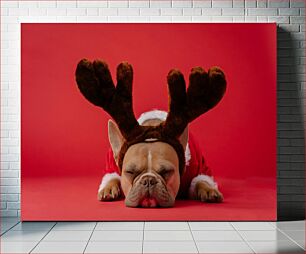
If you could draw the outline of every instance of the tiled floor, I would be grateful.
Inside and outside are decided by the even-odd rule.
[[[17,218],[1,218],[1,253],[305,253],[305,221],[283,222],[56,222],[29,222],[21,223]]]

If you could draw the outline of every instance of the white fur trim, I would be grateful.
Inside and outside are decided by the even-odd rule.
[[[189,147],[189,144],[187,143],[185,151],[185,165],[188,166],[189,166],[190,158],[191,160],[191,155]]]
[[[146,121],[152,119],[159,119],[163,121],[165,121],[167,117],[167,112],[155,109],[156,110],[153,110],[142,113],[138,119],[138,123],[141,125],[142,124]]]
[[[218,189],[218,184],[214,181],[213,177],[207,176],[209,175],[200,174],[192,179],[189,190],[189,195],[190,197],[194,197],[196,184],[199,182],[203,181],[207,183],[212,187],[216,189]]]
[[[99,191],[103,189],[107,184],[110,181],[114,179],[118,179],[120,182],[120,176],[116,173],[108,173],[107,175],[106,173],[102,179],[101,183],[99,187]]]
[[[145,121],[153,119],[159,119],[163,121],[165,121],[168,113],[164,111],[155,109],[153,110],[142,113],[138,119],[138,123],[141,124],[143,124]],[[185,165],[188,166],[191,158],[191,152],[190,154],[189,144],[187,143],[185,150]]]

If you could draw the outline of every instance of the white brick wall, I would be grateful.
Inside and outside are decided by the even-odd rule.
[[[117,0],[83,1],[14,1],[1,0],[1,7],[1,171],[1,216],[19,216],[20,198],[20,46],[20,23],[25,22],[277,22],[280,28],[278,35],[278,148],[278,172],[279,182],[278,191],[279,207],[288,207],[294,205],[294,209],[301,209],[300,203],[287,203],[296,197],[300,201],[300,189],[290,189],[295,196],[287,196],[289,178],[303,178],[304,160],[304,130],[301,124],[300,100],[305,98],[303,94],[305,83],[305,0],[299,0],[172,0],[129,0],[121,1]]]

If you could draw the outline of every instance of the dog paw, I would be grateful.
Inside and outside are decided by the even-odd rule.
[[[200,200],[202,202],[206,202],[219,203],[223,201],[223,196],[221,192],[217,189],[213,187],[212,187],[207,183],[203,181],[204,182],[201,182],[197,183],[196,188],[196,199]]]
[[[103,201],[109,201],[118,200],[120,197],[121,196],[120,183],[119,183],[115,181],[112,181],[108,183],[107,184],[103,189],[99,189],[98,194],[98,200]]]

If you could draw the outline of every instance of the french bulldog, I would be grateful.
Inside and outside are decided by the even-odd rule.
[[[185,173],[180,177],[178,162],[178,158],[176,152],[169,144],[162,142],[146,142],[138,143],[130,147],[127,151],[124,158],[121,176],[117,167],[117,159],[120,148],[124,142],[124,139],[115,123],[111,120],[108,121],[108,136],[112,151],[109,159],[115,162],[109,163],[106,167],[110,173],[105,174],[99,187],[98,194],[98,200],[103,201],[110,201],[119,199],[125,196],[125,205],[131,207],[173,207],[177,196],[184,198],[196,199],[205,202],[222,202],[223,196],[212,176],[207,175],[208,168],[205,164],[203,155],[200,162],[191,160],[190,145],[188,142],[188,126],[184,131],[179,140],[185,149],[185,156],[186,160]],[[138,121],[145,126],[151,125],[156,126],[165,120],[167,113],[162,111],[155,110],[144,113]],[[198,145],[193,143],[197,142],[192,138],[191,142],[197,151],[193,151],[193,154],[196,158],[201,152]],[[186,189],[186,182],[190,184]]]
[[[94,105],[102,108],[111,115],[114,120],[108,121],[108,133],[111,150],[108,154],[108,160],[98,192],[98,199],[102,201],[111,201],[125,197],[125,204],[129,207],[174,207],[176,197],[195,199],[205,202],[222,202],[223,196],[213,178],[210,170],[206,164],[200,148],[192,134],[188,132],[188,124],[202,114],[216,106],[222,98],[226,89],[226,82],[224,73],[219,67],[213,67],[206,72],[200,67],[193,67],[189,78],[189,85],[187,91],[183,74],[175,68],[169,72],[167,78],[169,97],[169,113],[156,110],[144,113],[137,121],[134,114],[132,104],[132,92],[133,70],[129,63],[123,62],[117,66],[117,86],[114,85],[108,66],[104,61],[96,60],[92,62],[84,58],[79,63],[76,70],[76,80],[79,88],[84,97]]]

